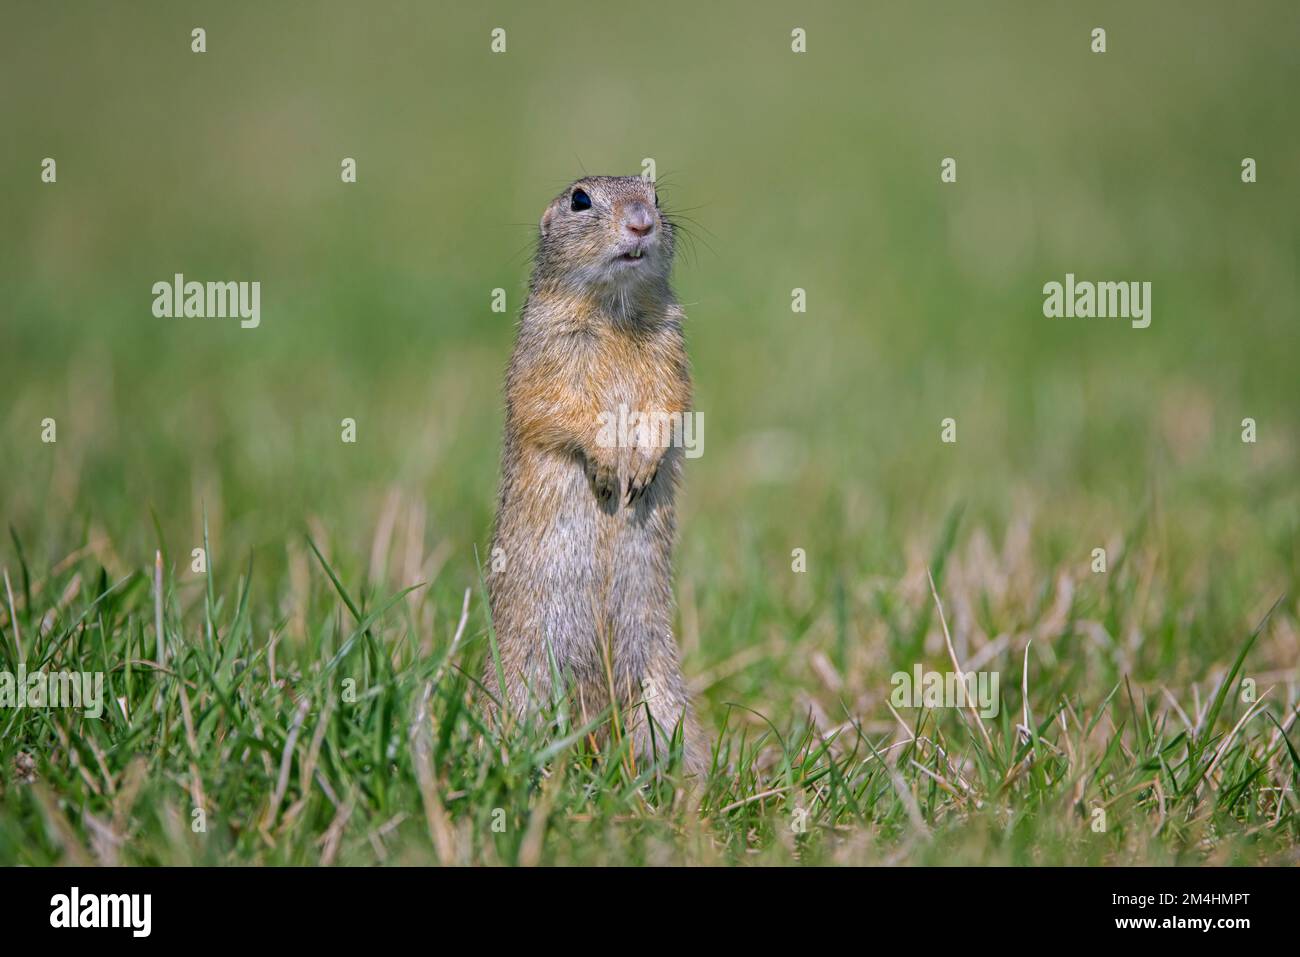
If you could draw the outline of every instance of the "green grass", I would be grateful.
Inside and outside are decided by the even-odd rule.
[[[250,863],[503,862],[1296,863],[1300,680],[1300,339],[1295,333],[1299,131],[1289,91],[1300,87],[1295,4],[1261,3],[1245,18],[1220,3],[1039,5],[934,1],[907,5],[718,3],[594,9],[582,3],[471,6],[392,2],[385,17],[348,3],[14,9],[0,87],[24,94],[6,105],[0,168],[0,417],[0,672],[25,662],[105,674],[114,705],[97,721],[65,709],[0,709],[0,864],[89,861]],[[694,790],[591,746],[560,714],[560,734],[486,728],[479,679],[491,654],[478,566],[488,541],[500,456],[502,376],[527,273],[527,245],[546,201],[580,172],[635,173],[654,156],[665,201],[689,212],[696,241],[677,267],[705,453],[686,465],[676,558],[677,633],[717,764]],[[999,673],[1001,710],[983,733],[962,709],[890,709],[892,673],[952,668],[943,623],[962,667]],[[1153,282],[1152,327],[1043,318],[1041,287],[1066,275]],[[151,284],[180,270],[191,278],[262,281],[262,326],[151,317]],[[788,53],[793,16],[809,31],[806,57]],[[209,53],[188,53],[196,16],[207,22]],[[488,29],[509,28],[509,54],[487,54]],[[1088,53],[1089,30],[1106,25],[1110,52]],[[41,157],[58,158],[58,185],[39,183]],[[340,157],[358,158],[358,183],[339,183]],[[942,157],[958,158],[958,183],[939,184]],[[1259,160],[1259,183],[1240,183],[1241,157]],[[358,443],[339,442],[342,418],[357,419]],[[1240,441],[1242,418],[1258,421],[1258,443]],[[807,289],[808,312],[791,313],[792,288]],[[509,314],[489,311],[495,288],[507,290]],[[207,545],[208,571],[191,571],[191,551]],[[163,553],[161,602],[154,597],[154,552]],[[957,444],[939,442],[947,416],[958,420]],[[42,419],[57,420],[57,443],[40,442]]]
[[[1092,627],[1128,617],[1137,590],[1165,605],[1167,584],[1139,560],[1121,562],[1103,586],[1084,582],[1063,602],[1061,586],[1024,589],[1037,614],[995,661],[1004,676],[1002,711],[987,727],[991,749],[964,710],[906,710],[893,726],[885,704],[851,709],[862,652],[798,631],[798,613],[784,601],[765,611],[754,598],[727,596],[726,609],[741,621],[780,616],[795,636],[709,668],[705,713],[717,731],[714,768],[698,787],[685,787],[673,767],[636,772],[617,743],[598,754],[562,713],[551,736],[520,726],[499,734],[486,724],[477,680],[488,636],[483,601],[446,584],[395,591],[355,584],[321,555],[291,611],[266,628],[251,598],[255,561],[217,576],[227,589],[169,559],[158,592],[146,568],[114,581],[93,558],[71,556],[56,573],[33,577],[24,565],[12,585],[18,628],[5,621],[0,661],[16,671],[16,646],[32,668],[106,671],[111,701],[98,721],[70,709],[27,708],[4,712],[0,752],[7,779],[0,795],[0,860],[21,863],[735,863],[739,862],[1230,863],[1291,860],[1299,826],[1294,792],[1300,760],[1278,726],[1296,707],[1277,686],[1248,720],[1238,689],[1261,656],[1260,637],[1278,634],[1279,609],[1219,643],[1228,656],[1179,696],[1132,674],[1173,654],[1177,604],[1127,669],[1120,642],[1096,643]],[[884,642],[941,668],[923,641],[932,599],[893,583],[875,587],[873,600],[890,611]],[[725,692],[745,668],[775,677],[816,676],[805,688],[807,715],[768,715]],[[930,563],[964,578],[971,552],[941,548]],[[1027,670],[1029,731],[1021,727],[1020,644],[1033,635]],[[995,596],[944,584],[961,601],[987,605]],[[158,660],[154,620],[163,620],[164,659]],[[1105,809],[1105,832],[1092,830],[1098,808]],[[304,630],[294,633],[298,601]]]

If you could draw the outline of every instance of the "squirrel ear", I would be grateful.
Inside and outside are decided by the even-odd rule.
[[[540,231],[544,236],[547,232],[549,227],[557,212],[557,207],[553,204],[547,208],[540,222]]]

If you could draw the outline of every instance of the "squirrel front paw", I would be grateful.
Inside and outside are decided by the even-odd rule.
[[[628,507],[639,498],[644,495],[657,476],[659,465],[662,460],[661,456],[648,456],[639,454],[634,456],[630,465],[628,479],[624,493],[623,504]]]
[[[592,486],[593,491],[598,501],[604,504],[614,499],[618,495],[619,483],[617,467],[609,463],[602,463],[588,457],[585,464],[587,477]]]

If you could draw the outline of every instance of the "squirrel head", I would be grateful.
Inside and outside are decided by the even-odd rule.
[[[591,176],[575,181],[550,203],[541,220],[535,276],[570,287],[601,292],[620,293],[649,283],[666,281],[671,269],[674,249],[673,226],[660,210],[654,184],[636,176]]]

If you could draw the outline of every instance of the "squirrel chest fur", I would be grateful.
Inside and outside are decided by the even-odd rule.
[[[681,474],[683,450],[666,431],[647,424],[675,421],[690,411],[691,385],[681,326],[683,315],[668,284],[673,252],[672,226],[659,209],[653,186],[636,177],[589,177],[575,183],[551,203],[542,219],[536,262],[507,377],[503,470],[488,586],[508,707],[524,718],[566,697],[584,721],[607,712],[612,733],[629,736],[638,762],[662,762],[679,727],[687,771],[703,771],[703,743],[695,726],[672,629],[671,555],[675,534],[674,497]],[[614,426],[630,417],[647,425],[629,431]],[[496,674],[488,674],[488,687],[497,688]]]

